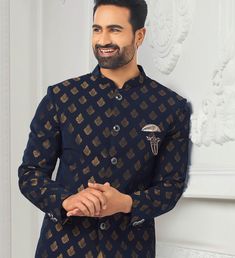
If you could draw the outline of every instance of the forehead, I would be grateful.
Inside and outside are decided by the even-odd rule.
[[[102,5],[98,7],[94,15],[94,19],[93,20],[94,24],[96,24],[104,27],[109,25],[110,24],[115,24],[125,26],[131,26],[129,21],[130,15],[130,11],[129,9],[125,7],[121,7],[113,5]]]

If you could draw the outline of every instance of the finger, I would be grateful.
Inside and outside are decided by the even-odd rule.
[[[87,216],[81,212],[83,211],[80,211],[80,210],[76,208],[77,209],[74,209],[68,212],[67,211],[67,215],[66,213],[67,217],[74,216]],[[101,216],[101,212],[95,212],[94,217],[100,217]]]
[[[90,212],[87,206],[81,201],[79,201],[76,206],[78,207],[76,208],[79,208],[82,213],[86,216],[90,216]]]
[[[88,186],[96,189],[101,191],[105,191],[107,186],[108,185],[106,185],[95,183],[88,182]]]
[[[90,188],[87,188],[90,193],[96,196],[99,200],[101,204],[102,209],[105,209],[103,208],[107,207],[107,201],[108,201],[106,196],[101,192],[98,190]]]
[[[90,200],[94,205],[94,213],[95,213],[99,212],[101,208],[101,204],[99,198],[95,195],[90,192],[87,192],[86,194],[86,198]]]
[[[101,211],[100,213],[95,216],[98,217],[100,218],[105,216]]]
[[[63,208],[67,211],[68,211],[72,210],[76,208],[76,205],[77,195],[74,195],[69,197],[65,200],[64,200],[63,204]]]
[[[68,218],[70,216],[85,216],[82,212],[81,210],[80,212],[80,210],[76,208],[77,209],[72,210],[67,212],[67,214]]]
[[[74,214],[77,209],[70,211],[68,211],[66,215],[69,217],[74,215]]]
[[[74,210],[67,212],[67,216],[69,217],[70,216],[77,216],[82,215],[82,212],[78,209],[74,209]]]
[[[86,195],[84,195],[84,194],[79,197],[79,198],[82,203],[86,206],[89,213],[88,217],[89,216],[91,216],[89,215],[93,216],[95,212],[95,206],[93,202],[88,199]]]

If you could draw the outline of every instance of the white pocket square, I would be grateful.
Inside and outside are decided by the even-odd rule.
[[[141,130],[147,132],[161,132],[160,128],[156,125],[154,124],[148,124],[144,126]]]

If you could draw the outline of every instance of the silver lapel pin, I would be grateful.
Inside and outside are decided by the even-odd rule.
[[[160,138],[155,136],[154,132],[161,132],[160,128],[157,125],[153,124],[148,124],[144,126],[141,130],[145,132],[149,132],[149,134],[150,135],[146,136],[147,140],[151,141],[150,142],[151,149],[153,154],[156,155],[158,154],[158,143],[160,142]]]

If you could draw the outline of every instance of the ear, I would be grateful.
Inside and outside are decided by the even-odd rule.
[[[143,27],[143,28],[137,30],[136,33],[136,47],[138,48],[142,43],[145,37],[146,32],[146,28]]]

